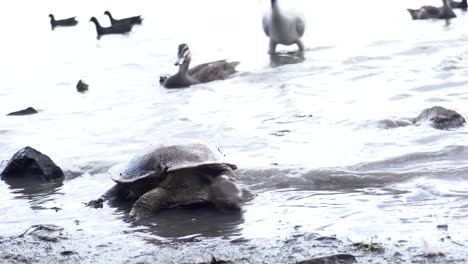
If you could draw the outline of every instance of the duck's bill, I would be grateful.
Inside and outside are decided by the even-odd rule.
[[[184,60],[184,59],[185,58],[182,57],[178,58],[178,59],[175,63],[176,66],[183,64]]]

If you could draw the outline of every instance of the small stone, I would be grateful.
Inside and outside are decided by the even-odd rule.
[[[52,207],[49,209],[54,210],[56,211],[54,212],[57,212],[63,209],[59,208],[60,207]]]
[[[297,262],[297,264],[342,264],[355,263],[356,259],[353,255],[349,254],[336,254],[336,255],[314,258]]]
[[[332,236],[322,236],[317,238],[314,240],[321,241],[336,241],[337,239],[336,237]]]
[[[448,225],[444,224],[440,225],[437,225],[437,229],[439,229],[447,231],[448,229]]]
[[[88,89],[89,85],[85,83],[81,80],[79,80],[76,86],[77,90],[77,91],[82,93],[88,91]]]
[[[30,115],[38,113],[38,111],[32,107],[28,107],[28,108],[10,113],[6,115],[9,116],[15,116]]]
[[[74,255],[72,254],[78,254],[76,252],[68,250],[66,250],[59,253],[64,256]]]
[[[221,260],[217,259],[213,256],[210,262],[210,264],[224,264],[233,263],[230,261]]]

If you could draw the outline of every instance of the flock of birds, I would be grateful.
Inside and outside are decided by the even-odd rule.
[[[107,27],[102,27],[96,17],[91,17],[90,22],[92,22],[96,25],[97,37],[99,40],[102,35],[115,34],[125,34],[131,31],[132,27],[136,24],[141,24],[143,19],[139,16],[135,16],[121,19],[114,19],[109,11],[105,11],[104,14],[108,16],[111,24],[111,26]],[[78,24],[76,17],[72,17],[64,19],[55,19],[54,14],[49,14],[51,26],[52,30],[59,26],[63,27],[74,26]]]
[[[189,68],[191,60],[191,53],[187,44],[184,43],[179,45],[178,50],[177,60],[174,64],[180,68],[177,73],[171,76],[160,76],[160,84],[166,88],[184,88],[195,84],[211,82],[217,80],[224,80],[236,72],[236,67],[240,62],[229,62],[226,60],[220,60],[202,64]],[[269,39],[269,54],[276,54],[276,47],[278,44],[287,45],[297,45],[299,54],[304,53],[304,45],[301,39],[305,31],[305,22],[301,17],[295,14],[281,10],[278,4],[278,0],[271,0],[271,8],[270,12],[264,15],[262,20],[263,30]],[[425,5],[417,9],[407,9],[413,20],[428,19],[448,19],[457,17],[452,8],[468,9],[467,0],[463,0],[459,2],[452,0],[442,0],[443,5],[439,7]],[[107,27],[103,27],[95,17],[91,17],[90,22],[95,23],[98,40],[102,35],[115,34],[125,34],[131,31],[132,27],[136,24],[141,24],[143,19],[139,16],[135,16],[121,19],[114,19],[109,10],[103,13],[108,16],[110,20],[111,26]],[[51,23],[52,29],[58,26],[75,26],[78,22],[75,17],[57,20],[50,14]]]
[[[160,83],[166,88],[184,88],[195,84],[211,82],[217,80],[224,80],[236,72],[235,68],[240,62],[230,62],[226,60],[220,60],[206,63],[190,68],[191,57],[191,53],[187,44],[183,43],[178,46],[178,58],[174,65],[179,66],[178,72],[171,76],[160,76]],[[301,40],[305,30],[305,24],[303,19],[299,16],[292,13],[281,10],[278,4],[278,0],[271,0],[271,11],[263,17],[263,29],[266,35],[270,38],[269,47],[269,54],[276,54],[276,47],[278,44],[287,45],[297,44],[300,53],[304,52],[304,45]],[[136,24],[141,24],[143,19],[139,16],[135,16],[121,19],[114,19],[109,10],[103,13],[109,17],[111,25],[108,27],[102,27],[96,17],[91,17],[90,22],[95,23],[98,40],[102,35],[117,34],[125,34],[131,31],[132,27]],[[75,17],[63,19],[57,19],[50,13],[50,22],[53,30],[57,26],[65,27],[77,25],[78,22]]]
[[[117,34],[125,34],[131,31],[133,26],[137,24],[141,24],[143,20],[140,16],[136,16],[119,19],[115,19],[109,11],[105,11],[104,14],[108,16],[111,24],[109,27],[103,27],[95,17],[91,17],[89,21],[94,23],[96,26],[97,38],[100,39],[102,35]],[[76,17],[72,17],[63,19],[55,19],[54,15],[50,13],[50,23],[53,31],[57,27],[69,27],[74,26],[78,24]]]

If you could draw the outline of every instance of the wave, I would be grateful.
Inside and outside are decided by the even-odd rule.
[[[346,190],[375,187],[384,187],[392,184],[399,183],[422,177],[446,179],[468,179],[468,146],[449,146],[437,151],[421,152],[410,153],[377,161],[366,162],[344,167],[310,169],[306,168],[263,168],[239,169],[239,181],[252,189],[275,189],[292,188],[300,190]]]

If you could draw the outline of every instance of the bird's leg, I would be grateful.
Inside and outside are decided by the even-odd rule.
[[[270,38],[269,47],[269,54],[274,54],[276,53],[276,49],[277,43],[271,39]]]
[[[297,45],[300,52],[304,52],[304,46],[301,40],[299,38],[296,42]]]

